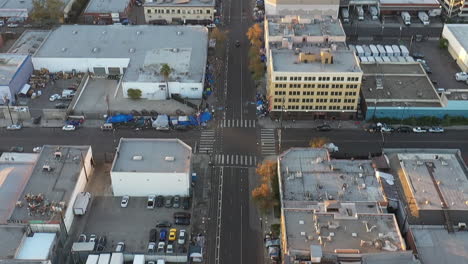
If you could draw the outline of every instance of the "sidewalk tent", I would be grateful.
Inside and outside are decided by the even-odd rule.
[[[204,112],[200,114],[200,121],[201,123],[205,123],[212,119],[212,114],[209,112]]]
[[[122,114],[118,115],[117,115],[109,117],[106,121],[106,123],[118,123],[129,122],[133,120],[133,115],[129,115]]]
[[[157,129],[160,128],[168,128],[169,126],[169,117],[166,115],[158,115],[155,121],[153,121],[152,126],[152,127]]]

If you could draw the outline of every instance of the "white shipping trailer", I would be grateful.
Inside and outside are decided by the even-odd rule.
[[[390,58],[388,56],[384,56],[383,58],[382,56],[383,61],[386,62],[391,62]]]
[[[78,193],[73,206],[73,211],[75,215],[83,215],[86,213],[87,209],[91,196],[92,195],[88,192],[80,192],[82,193]]]
[[[123,264],[124,262],[123,253],[117,252],[119,253],[113,253],[112,255],[110,264]]]
[[[383,63],[384,62],[382,58],[383,57],[375,57],[376,64],[377,63]]]
[[[370,46],[364,45],[362,45],[362,46],[364,50],[364,55],[368,57],[373,55],[372,54],[372,53],[369,47]]]
[[[376,46],[374,45],[369,45],[370,50],[371,48],[372,55],[373,57],[377,57],[379,56],[379,52]]]
[[[111,254],[110,253],[106,253],[104,254],[100,254],[98,264],[109,264],[111,258]]]
[[[393,51],[393,50],[390,45],[385,45],[384,48],[385,46],[386,53],[388,57],[394,56]]]
[[[86,263],[87,264],[98,264],[99,259],[99,255],[88,255],[88,257]]]
[[[377,45],[377,48],[379,52],[380,56],[386,56],[386,50],[383,45]]]
[[[356,45],[355,47],[357,52],[357,56],[361,57],[364,56],[364,50],[362,46],[360,45]]]
[[[402,56],[409,56],[409,51],[405,45],[400,45],[400,48]]]
[[[133,260],[133,264],[145,264],[145,256],[143,255],[135,255]]]
[[[397,45],[393,45],[391,46],[394,53],[394,56],[401,56],[401,52],[399,46]]]

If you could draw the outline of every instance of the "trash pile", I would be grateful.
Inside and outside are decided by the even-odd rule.
[[[265,11],[264,10],[264,0],[256,0],[256,5],[253,10],[253,17],[256,23],[257,22],[263,22],[264,18]]]
[[[256,96],[256,115],[259,117],[264,117],[268,115],[269,111],[269,103],[267,99],[266,100],[266,96],[259,93],[257,93]]]

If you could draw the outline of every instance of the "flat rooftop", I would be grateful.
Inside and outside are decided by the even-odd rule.
[[[436,0],[380,0],[380,4],[386,6],[390,6],[407,5],[416,6],[418,5],[429,6],[433,5],[439,7],[440,3]]]
[[[164,7],[173,6],[182,7],[186,6],[193,7],[214,7],[215,5],[215,0],[175,0],[171,1],[159,0],[147,0],[144,5],[145,6],[158,7]]]
[[[26,238],[21,246],[18,250],[17,259],[30,260],[45,260],[49,259],[49,256],[52,251],[56,237],[56,233],[40,233],[36,232]]]
[[[82,168],[82,163],[81,159],[86,156],[91,146],[60,146],[44,145],[42,150],[34,167],[31,175],[18,201],[22,202],[23,206],[15,208],[10,218],[12,220],[21,220],[25,221],[32,220],[47,220],[54,219],[57,215],[53,210],[54,207],[61,208],[59,203],[63,202],[65,207],[73,205],[68,204]],[[28,202],[30,196],[33,201],[35,196],[40,196],[41,194],[43,198],[43,202],[37,202],[37,205],[29,209]],[[43,169],[43,165],[49,165],[52,169],[50,172]],[[62,154],[62,158],[56,158],[55,154],[59,150]]]
[[[186,144],[182,141],[178,139],[140,139],[122,138],[118,147],[111,171],[114,172],[147,172],[162,173],[166,172],[171,173],[190,173],[191,155],[192,151],[191,147]]]
[[[172,69],[169,79],[181,82],[203,82],[207,56],[208,31],[206,27],[198,26],[170,26],[136,25],[132,26],[118,25],[63,25],[50,33],[42,45],[33,56],[40,58],[88,58],[129,59],[129,64],[124,75],[124,81],[147,82],[164,82],[164,77],[160,75],[161,65],[167,63]]]
[[[311,210],[305,211],[289,209],[284,209],[286,228],[286,236],[290,255],[295,255],[294,252],[304,252],[308,251],[311,245],[320,245],[324,253],[335,253],[335,250],[344,249],[352,249],[359,250],[359,254],[368,253],[391,252],[405,250],[406,246],[400,234],[394,214],[360,214],[349,216],[343,216],[338,214],[328,213],[315,213]],[[321,245],[320,240],[324,243]]]
[[[446,229],[442,227],[432,226],[410,226],[411,230],[413,234],[419,259],[425,264],[444,264],[457,263],[464,264],[468,263],[468,232],[460,232],[448,233]]]
[[[281,173],[283,200],[300,201],[308,200],[313,201],[335,200],[344,201],[385,201],[378,179],[376,177],[370,160],[331,160],[328,156],[328,152],[324,149],[302,148],[293,148],[283,153],[279,158]]]
[[[89,13],[119,13],[124,12],[127,7],[129,6],[130,0],[90,0],[84,12],[84,14]]]
[[[16,202],[20,199],[22,191],[29,180],[35,165],[35,163],[39,156],[38,154],[14,153],[3,153],[0,159],[0,224],[5,224],[15,209]]]
[[[25,9],[29,12],[28,13],[32,11],[33,7],[33,0],[21,0],[23,1],[15,0],[0,0],[0,11],[2,11],[2,9],[7,9],[5,10],[12,9],[17,9],[17,10]],[[64,5],[66,5],[72,0],[62,0],[60,1],[64,3]]]
[[[352,51],[346,50],[341,50],[331,51],[333,58],[333,64],[322,64],[320,61],[316,62],[299,62],[299,56],[294,50],[284,49],[276,49],[272,48],[270,51],[274,71],[281,72],[351,72],[360,73],[361,71],[355,55]],[[324,48],[316,47],[303,47],[300,52],[307,53],[319,53]]]
[[[440,98],[431,81],[419,63],[405,63],[401,64],[389,63],[377,64],[361,64],[361,68],[364,74],[361,90],[368,106],[374,106],[376,102],[378,106],[402,106],[416,106],[441,107],[442,105]]]
[[[452,91],[448,90],[449,92],[450,93],[445,93],[445,95],[449,100],[464,101],[468,100],[468,90],[466,91]]]
[[[21,35],[10,48],[8,52],[9,53],[26,54],[33,55],[41,45],[47,36],[50,32],[50,30],[26,30]]]
[[[468,210],[468,181],[465,166],[456,154],[432,152],[427,152],[423,153],[398,153],[397,155],[401,168],[414,199],[419,210],[440,210],[444,207],[450,210]]]
[[[23,239],[26,231],[26,227],[21,225],[15,225],[11,224],[9,225],[0,225],[0,259],[12,259],[15,257],[17,250]]]
[[[466,51],[468,51],[468,24],[445,24],[444,27],[445,27],[452,32],[452,33],[457,40],[460,46],[461,45],[464,49]]]
[[[269,15],[268,20],[268,32],[269,36],[345,36],[345,33],[343,29],[339,20],[335,19],[328,18],[320,19],[314,19],[304,18],[296,16],[278,16],[274,17]]]
[[[12,79],[28,57],[28,55],[14,54],[4,53],[0,53],[0,85],[8,86],[10,83]]]

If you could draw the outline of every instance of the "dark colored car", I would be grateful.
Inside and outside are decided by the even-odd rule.
[[[166,241],[167,237],[167,230],[165,229],[161,229],[159,235],[159,240],[162,241]]]
[[[369,126],[366,130],[371,133],[376,132],[380,132],[380,131],[382,127],[380,126],[375,125],[377,124],[373,124]]]
[[[19,146],[14,146],[10,148],[9,152],[15,152],[22,153],[24,150],[24,148]]]
[[[157,240],[157,229],[151,229],[149,235],[149,242],[156,242]]]
[[[164,196],[160,195],[156,197],[156,206],[159,207],[163,207],[164,203]]]
[[[397,132],[404,133],[410,133],[412,132],[412,128],[407,126],[401,126],[397,128]]]
[[[105,236],[101,236],[98,241],[97,244],[96,249],[99,253],[100,252],[104,251],[106,244],[107,240]]]
[[[332,128],[328,125],[320,125],[322,126],[317,126],[316,129],[318,131],[330,131],[331,129]]]
[[[175,218],[175,224],[178,225],[190,225],[190,218]]]
[[[415,59],[423,59],[426,57],[421,53],[416,52],[412,54],[412,57]]]
[[[236,40],[235,45],[236,47],[240,47],[240,41],[238,40]]]
[[[171,223],[167,221],[162,221],[164,222],[159,222],[156,226],[156,227],[163,228],[163,227],[168,228],[172,226],[172,225]]]
[[[182,208],[186,210],[188,210],[190,207],[190,198],[186,197],[187,198],[183,198],[182,201]]]
[[[55,106],[55,108],[60,109],[64,109],[68,107],[69,106],[65,103],[57,103]]]
[[[186,212],[177,212],[173,214],[174,218],[189,218],[189,219],[191,218],[191,214]]]
[[[171,196],[167,196],[165,199],[165,207],[167,208],[171,208],[173,206],[172,201],[173,201],[173,197]]]

